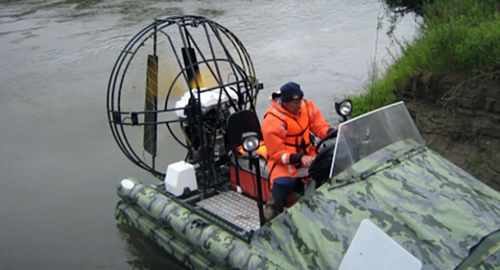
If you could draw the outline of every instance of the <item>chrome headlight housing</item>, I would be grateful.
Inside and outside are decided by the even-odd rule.
[[[246,132],[242,134],[242,145],[244,150],[248,152],[251,152],[257,150],[259,147],[259,140],[258,136],[256,132]]]
[[[335,103],[335,107],[336,111],[340,116],[345,117],[351,114],[352,112],[353,107],[352,103],[349,99],[345,99],[343,100]]]

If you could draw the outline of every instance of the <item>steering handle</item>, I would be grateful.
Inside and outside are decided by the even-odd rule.
[[[332,132],[331,130],[324,138],[319,141],[315,150],[315,151],[317,155],[320,148],[319,146],[323,144],[326,141],[330,139],[335,138],[338,134],[338,129],[336,128],[334,128]]]

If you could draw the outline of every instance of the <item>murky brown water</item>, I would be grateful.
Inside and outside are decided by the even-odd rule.
[[[135,231],[117,224],[113,215],[117,199],[115,188],[120,179],[130,176],[151,183],[157,180],[128,161],[115,143],[108,126],[105,100],[109,75],[119,52],[132,36],[152,21],[155,16],[187,14],[202,15],[215,20],[235,33],[245,45],[252,58],[259,79],[266,87],[258,103],[258,110],[263,111],[267,106],[267,95],[287,81],[294,80],[301,84],[308,98],[313,98],[331,121],[332,103],[347,93],[359,92],[368,80],[374,59],[382,66],[393,60],[386,48],[396,55],[398,51],[385,34],[389,22],[383,18],[384,27],[378,33],[377,56],[374,58],[378,18],[384,13],[378,0],[347,1],[343,0],[214,1],[128,1],[122,0],[10,1],[0,0],[0,265],[1,269],[88,269],[173,268],[173,264],[165,253]],[[413,18],[407,18],[399,25],[396,37],[409,40],[415,32]]]

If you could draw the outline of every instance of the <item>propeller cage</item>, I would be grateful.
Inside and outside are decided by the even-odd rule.
[[[156,20],[133,37],[121,52],[115,64],[109,80],[107,96],[107,108],[110,127],[116,142],[127,158],[140,167],[163,180],[167,165],[179,160],[178,153],[188,153],[183,158],[195,166],[204,179],[216,179],[222,164],[227,163],[226,135],[226,120],[230,114],[243,110],[255,110],[256,97],[261,86],[257,80],[252,62],[242,43],[226,28],[206,18],[197,16],[180,16]]]

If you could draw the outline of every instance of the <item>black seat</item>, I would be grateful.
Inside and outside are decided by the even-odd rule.
[[[234,154],[230,161],[236,170],[238,171],[242,169],[249,172],[253,170],[250,162],[246,163],[241,163],[242,160],[249,160],[247,155],[238,151],[242,144],[241,139],[243,133],[250,132],[256,132],[259,141],[263,141],[263,136],[260,127],[259,121],[255,112],[250,110],[243,110],[230,115],[227,121],[227,137],[230,148]],[[261,177],[267,180],[268,179],[267,168],[267,161],[264,156],[260,156],[260,167]],[[240,185],[240,177],[237,171],[235,176],[238,187]],[[266,188],[269,189],[269,184],[266,184]]]
[[[241,137],[243,133],[248,132],[255,132],[260,140],[264,139],[263,138],[258,118],[255,112],[250,110],[243,110],[230,115],[227,121],[227,132],[230,146],[233,148],[241,145]]]

